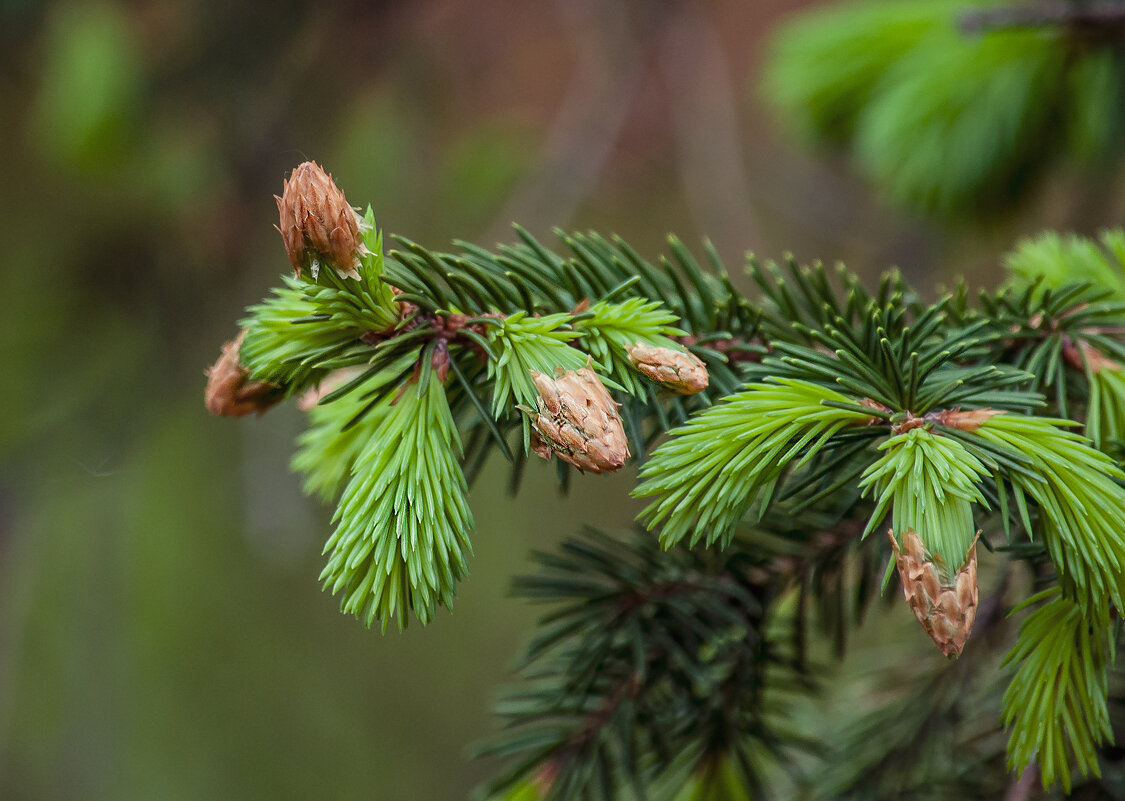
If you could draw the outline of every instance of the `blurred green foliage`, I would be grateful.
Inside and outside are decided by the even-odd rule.
[[[1051,168],[1068,162],[1099,170],[1120,165],[1120,132],[1124,123],[1125,63],[1116,46],[1062,25],[968,28],[969,13],[995,4],[970,0],[906,3],[895,0],[869,0],[811,12],[786,25],[776,37],[765,84],[767,94],[797,134],[810,143],[846,150],[864,175],[897,205],[945,219],[980,221],[1009,212],[1028,198],[1027,189]]]

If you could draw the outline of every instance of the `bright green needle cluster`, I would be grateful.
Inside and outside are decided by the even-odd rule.
[[[1125,439],[1125,370],[1104,368],[1094,371],[1087,361],[1086,366],[1088,385],[1088,405],[1086,425],[1086,434],[1097,447],[1102,447],[1111,442],[1119,442]]]
[[[974,522],[972,504],[977,503],[989,506],[978,485],[988,474],[986,467],[956,440],[916,428],[887,440],[878,447],[884,454],[865,471],[860,485],[865,494],[873,491],[878,500],[865,532],[866,536],[882,520],[888,508],[892,509],[892,529],[899,536],[911,530],[919,534],[927,549],[949,576],[957,574],[976,538],[977,528]]]
[[[531,379],[531,370],[552,375],[555,369],[575,370],[586,366],[589,357],[568,344],[582,335],[568,326],[571,316],[565,312],[536,318],[521,312],[507,317],[491,325],[488,330],[488,339],[498,357],[488,362],[488,378],[494,382],[492,410],[494,416],[500,416],[517,403],[535,410],[538,393]]]
[[[1043,539],[1065,592],[1090,616],[1106,617],[1110,601],[1119,609],[1125,608],[1125,491],[1118,482],[1125,480],[1125,473],[1107,455],[1095,449],[1081,436],[1063,429],[1074,425],[1071,421],[1002,414],[983,423],[975,433],[998,452],[1019,461],[1006,473],[1026,529],[1034,531],[1025,496],[1030,496],[1038,506]]]
[[[1125,231],[1117,229],[1103,231],[1097,240],[1072,234],[1064,235],[1048,231],[1022,241],[1005,259],[1005,265],[1012,274],[1028,283],[1042,280],[1046,286],[1059,287],[1067,284],[1087,281],[1099,287],[1112,291],[1116,299],[1125,300]]]
[[[765,92],[797,135],[812,143],[846,150],[863,173],[890,198],[906,207],[947,218],[973,221],[1008,208],[1025,196],[1028,185],[1060,160],[1109,165],[1120,152],[1122,113],[1118,99],[1125,84],[1125,73],[1109,39],[1084,39],[1082,25],[999,25],[973,29],[972,13],[995,4],[970,0],[912,3],[877,1],[841,4],[798,16],[778,31],[766,71]]]
[[[628,357],[628,347],[639,343],[678,350],[682,347],[670,337],[684,336],[686,332],[674,326],[679,319],[659,302],[634,297],[620,303],[601,301],[575,317],[574,326],[582,334],[583,346],[629,395],[640,396],[645,393],[646,383],[633,366]]]
[[[439,606],[451,607],[456,584],[467,571],[466,559],[472,548],[467,535],[474,523],[467,502],[467,486],[458,461],[461,444],[440,380],[432,373],[427,387],[408,386],[399,396],[390,391],[380,399],[379,422],[354,460],[351,477],[336,513],[337,527],[324,548],[330,557],[321,577],[334,594],[342,594],[342,608],[370,624],[378,619],[384,629],[392,618],[405,627],[409,611],[425,624]]]
[[[1116,645],[1112,627],[1107,618],[1092,617],[1080,606],[1053,587],[1026,600],[1023,608],[1042,603],[1020,625],[1018,641],[1005,661],[1019,666],[1003,698],[1003,724],[1011,727],[1008,768],[1018,774],[1034,761],[1039,765],[1044,787],[1059,783],[1070,793],[1072,766],[1085,775],[1100,776],[1097,746],[1114,739],[1107,704],[1108,667],[1114,659]]]
[[[362,376],[362,381],[355,389],[328,403],[320,403],[309,411],[310,427],[298,437],[298,449],[292,461],[293,469],[305,475],[304,486],[306,492],[320,496],[325,501],[333,500],[350,474],[357,457],[372,437],[376,436],[391,407],[379,401],[412,366],[418,358],[420,347],[415,347],[382,371]]]
[[[785,467],[799,468],[844,427],[865,424],[870,417],[837,391],[808,382],[780,379],[775,382],[748,385],[744,391],[699,414],[674,432],[671,440],[658,448],[640,472],[642,482],[633,494],[638,497],[657,497],[640,514],[650,528],[662,524],[660,538],[666,548],[688,537],[690,542],[729,542],[740,519],[755,499],[766,505]]]

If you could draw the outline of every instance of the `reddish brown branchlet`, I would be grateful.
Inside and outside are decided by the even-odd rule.
[[[703,362],[690,352],[657,346],[652,346],[639,342],[626,348],[629,360],[636,369],[650,379],[679,394],[694,394],[706,389],[709,383],[709,375]]]
[[[552,454],[586,472],[597,473],[612,472],[622,467],[629,455],[628,444],[617,406],[596,374],[589,367],[567,372],[559,368],[554,377],[532,370],[531,377],[539,392],[538,411],[533,418],[533,448],[542,458],[549,459]]]
[[[205,371],[208,380],[205,392],[205,406],[214,415],[238,417],[253,413],[261,414],[282,399],[282,392],[277,385],[266,382],[249,382],[247,370],[239,364],[239,349],[247,331],[243,330],[235,339],[224,344],[219,358],[214,365]]]
[[[289,259],[297,275],[307,268],[315,279],[321,266],[331,266],[339,275],[359,279],[360,258],[368,253],[362,238],[362,230],[367,224],[348,203],[344,194],[335,184],[331,176],[314,162],[304,162],[296,167],[284,185],[282,197],[275,196],[280,214],[278,229],[282,236]]]
[[[930,415],[936,422],[945,427],[958,429],[964,431],[975,431],[992,417],[1006,413],[1002,410],[985,408],[972,410],[944,410]]]
[[[1076,343],[1068,338],[1064,342],[1062,349],[1062,354],[1067,363],[1078,370],[1087,370],[1092,373],[1096,374],[1106,370],[1120,370],[1122,365],[1099,351],[1095,347],[1084,341]]]
[[[964,564],[953,575],[941,568],[927,552],[919,534],[909,529],[902,536],[901,550],[892,530],[888,531],[904,595],[915,616],[925,631],[947,658],[959,656],[972,630],[978,604],[977,564],[975,544],[971,547]]]

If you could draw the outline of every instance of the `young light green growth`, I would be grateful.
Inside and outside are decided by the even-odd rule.
[[[687,537],[692,542],[729,542],[738,521],[755,500],[767,501],[784,469],[804,465],[832,437],[847,426],[864,425],[871,418],[839,392],[809,382],[780,379],[774,382],[754,384],[693,418],[656,451],[640,472],[642,482],[633,494],[638,497],[656,497],[639,515],[651,528],[662,524],[661,543],[668,547]]]
[[[1119,365],[1102,357],[1096,363],[1086,355],[1083,359],[1089,388],[1089,401],[1086,424],[1086,434],[1097,447],[1101,448],[1111,442],[1125,440],[1125,370]]]
[[[1042,280],[1046,287],[1059,287],[1071,283],[1088,281],[1098,286],[1112,291],[1116,299],[1125,301],[1125,231],[1118,229],[1102,231],[1097,241],[1086,237],[1047,232],[1022,240],[1005,259],[1005,265],[1010,272],[1024,282],[1031,283]]]
[[[570,315],[563,313],[534,318],[523,313],[516,313],[490,325],[487,338],[499,357],[488,362],[488,377],[495,382],[492,406],[492,415],[499,417],[518,405],[535,408],[538,393],[532,378],[533,371],[552,375],[557,367],[566,370],[576,370],[586,366],[589,357],[568,344],[580,337],[580,333],[569,328]]]
[[[1079,161],[1111,168],[1120,152],[1121,107],[1103,100],[1120,95],[1124,82],[1111,37],[1086,36],[1087,26],[1053,8],[1039,24],[1014,23],[989,26],[969,32],[961,28],[981,4],[942,0],[912,3],[878,0],[815,8],[785,24],[775,38],[766,71],[766,91],[786,123],[811,144],[844,150],[882,193],[906,208],[953,220],[973,222],[1011,208],[1025,195],[1029,184],[1057,163]]]
[[[1125,607],[1125,491],[1118,482],[1125,480],[1125,473],[1105,454],[1093,448],[1085,438],[1064,429],[1075,425],[1072,421],[1003,414],[984,422],[975,433],[996,451],[1017,457],[1022,465],[1007,472],[1016,504],[1028,531],[1039,531],[1067,596],[1073,598],[1087,615],[1104,618],[1111,603],[1119,609]],[[1030,517],[1026,496],[1032,497],[1038,508],[1040,526],[1035,527]]]
[[[1021,623],[1017,642],[1004,663],[1019,665],[1003,700],[1004,726],[1011,726],[1007,767],[1018,775],[1034,762],[1038,764],[1044,788],[1060,783],[1070,793],[1072,764],[1085,776],[1101,776],[1097,747],[1114,739],[1107,704],[1109,666],[1113,660],[1116,646],[1108,618],[1093,616],[1054,587],[1029,598],[1020,608],[1042,604]]]
[[[389,404],[377,402],[379,398],[394,389],[395,384],[416,362],[421,349],[416,347],[383,370],[363,379],[354,390],[328,403],[317,403],[309,409],[310,427],[298,437],[298,449],[291,463],[293,469],[305,475],[304,488],[306,492],[317,495],[326,501],[334,500],[348,477],[357,458],[369,441],[380,434],[383,421],[393,408]]]
[[[935,434],[922,428],[916,428],[890,438],[878,447],[884,454],[864,472],[860,486],[865,494],[873,494],[878,501],[863,536],[870,534],[890,509],[892,518],[892,530],[900,537],[909,531],[916,532],[946,578],[952,578],[963,565],[976,539],[977,531],[972,510],[973,503],[989,507],[978,485],[989,474],[984,465],[956,440]]]
[[[576,315],[574,323],[575,329],[582,333],[583,345],[599,364],[604,365],[612,376],[632,395],[641,396],[645,391],[643,382],[629,356],[629,349],[637,343],[680,351],[680,346],[672,337],[683,336],[687,333],[676,327],[677,317],[660,303],[639,298],[631,298],[619,303],[603,301],[591,305],[589,309]]]
[[[468,534],[474,522],[466,501],[467,486],[459,465],[460,441],[442,386],[435,373],[431,373],[428,386],[408,385],[402,393],[388,392],[379,399],[381,419],[356,457],[336,515],[337,527],[324,549],[330,557],[321,577],[334,594],[342,594],[342,608],[370,624],[378,619],[384,629],[392,619],[405,627],[410,611],[424,623],[430,620],[438,606],[451,607],[456,585],[467,571],[466,559],[471,550]]]

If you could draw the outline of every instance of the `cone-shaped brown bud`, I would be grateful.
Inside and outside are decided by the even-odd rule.
[[[367,224],[348,203],[344,194],[336,185],[330,175],[314,162],[304,162],[296,167],[284,185],[282,197],[275,196],[280,214],[278,229],[282,236],[288,256],[297,275],[308,267],[315,279],[321,266],[332,266],[340,276],[359,278],[358,269],[361,257],[367,253],[362,237],[362,230]]]
[[[888,531],[905,597],[918,622],[946,657],[953,658],[960,654],[971,632],[978,604],[977,564],[975,543],[970,549],[964,565],[952,575],[942,569],[927,552],[919,534],[909,529],[902,537],[901,549],[892,531]]]
[[[694,394],[706,389],[709,383],[709,377],[705,364],[698,358],[689,352],[663,347],[647,345],[639,342],[627,347],[628,358],[635,368],[644,375],[663,386],[680,394]]]
[[[221,355],[214,365],[205,372],[208,380],[205,392],[205,406],[214,415],[238,417],[253,413],[262,413],[282,399],[282,393],[277,385],[266,382],[248,382],[248,372],[239,364],[239,349],[246,332],[244,329],[236,339],[228,342],[223,346]]]
[[[538,411],[533,420],[536,437],[534,444],[535,451],[546,459],[554,452],[561,459],[585,472],[598,473],[615,471],[623,466],[629,454],[627,440],[616,404],[596,374],[589,368],[563,372],[560,368],[554,377],[532,370],[531,377],[539,392]]]

